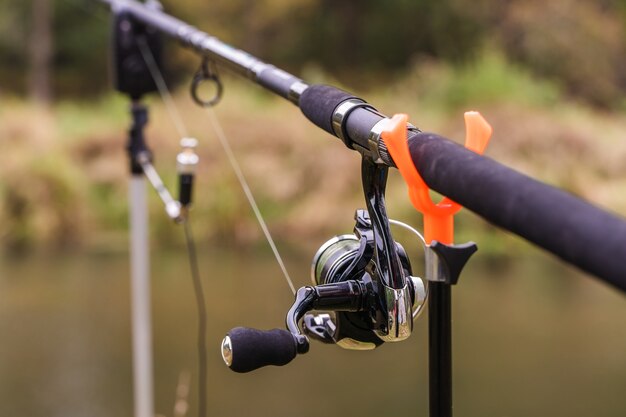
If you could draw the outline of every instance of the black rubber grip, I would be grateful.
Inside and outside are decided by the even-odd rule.
[[[343,101],[354,98],[358,98],[351,94],[335,87],[324,85],[311,85],[303,92],[299,100],[299,107],[304,115],[313,123],[322,129],[335,136],[332,125],[332,119],[335,108]]]
[[[242,327],[238,327],[227,332],[231,342],[232,358],[230,369],[236,372],[243,373],[249,372],[264,366],[270,365],[281,366],[287,364],[296,357],[296,342],[292,334],[285,330],[281,329],[276,329],[264,331],[256,329]]]
[[[486,157],[478,155],[459,145],[434,134],[426,133],[412,133],[409,138],[409,146],[412,159],[425,182],[434,190],[445,195],[499,227],[506,229],[551,252],[564,260],[626,292],[626,220],[596,207],[568,193],[530,178]]]

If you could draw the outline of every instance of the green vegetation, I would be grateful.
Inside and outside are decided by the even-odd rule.
[[[436,61],[423,63],[416,65],[414,70],[413,79],[408,81],[410,86],[427,101],[439,104],[450,110],[456,110],[468,104],[477,105],[512,102],[519,105],[536,106],[554,105],[561,97],[559,89],[555,84],[533,77],[528,70],[516,65],[510,64],[503,55],[493,50],[486,50],[479,58],[463,66],[449,66]]]
[[[626,143],[622,140],[626,122],[620,114],[609,115],[566,100],[557,86],[537,79],[496,53],[487,52],[470,65],[460,67],[436,63],[422,63],[388,86],[361,93],[386,113],[407,112],[418,126],[463,141],[462,110],[478,108],[494,126],[495,134],[487,154],[525,173],[569,190],[615,211],[626,212]],[[0,110],[0,220],[0,245],[6,248],[38,246],[56,247],[61,244],[117,245],[125,236],[127,209],[126,185],[127,165],[124,148],[128,120],[126,99],[115,94],[94,102],[61,102],[49,109],[39,108],[17,99],[5,100]],[[227,78],[225,100],[216,110],[265,216],[278,239],[288,239],[295,234],[306,240],[320,240],[351,227],[353,209],[362,205],[357,154],[345,151],[340,143],[307,123],[296,108],[236,78]],[[249,245],[264,240],[223,152],[213,134],[205,111],[194,106],[184,88],[174,97],[191,131],[200,141],[199,153],[202,159],[193,218],[200,239]],[[178,152],[178,136],[159,98],[150,99],[151,116],[148,140],[156,155],[156,164],[168,185],[175,191],[174,155]],[[482,243],[482,249],[494,255],[504,254],[518,244],[466,212],[458,218],[460,233]],[[166,219],[156,195],[150,193],[151,215],[155,243],[162,245],[179,244],[180,232]],[[419,218],[408,202],[404,185],[394,172],[388,191],[391,214],[419,225]],[[326,78],[317,69],[316,78]]]
[[[267,0],[261,1],[164,1],[166,10],[251,53],[302,75],[307,81],[337,84],[362,95],[386,113],[407,112],[418,126],[463,141],[462,110],[480,109],[496,129],[488,154],[517,169],[621,212],[626,211],[626,143],[622,140],[626,125],[623,119],[626,56],[625,11],[624,1],[518,0],[503,2],[456,0],[438,1]],[[116,245],[124,236],[127,215],[125,138],[128,125],[127,100],[111,92],[106,74],[109,13],[96,2],[80,0],[38,0],[31,2],[0,1],[0,140],[0,248],[83,244]],[[306,122],[294,107],[236,79],[226,79],[226,100],[216,109],[261,207],[279,240],[295,235],[319,239],[351,226],[351,210],[361,204],[358,157]],[[193,134],[200,138],[201,167],[194,220],[201,238],[250,244],[263,239],[204,112],[188,100],[186,83],[199,59],[181,48],[166,44],[168,85],[179,85],[175,100]],[[169,186],[175,188],[174,157],[179,139],[159,98],[151,98],[151,121],[148,134],[158,168]],[[463,214],[459,219],[463,233],[481,236],[491,254],[506,252],[508,243],[492,227]],[[150,206],[156,241],[177,244],[180,235],[164,216],[159,202],[153,194]],[[395,174],[388,190],[393,216],[418,220],[408,202],[404,186]]]
[[[491,0],[362,0],[261,0],[252,2],[239,0],[163,0],[165,9],[231,44],[298,74],[313,63],[355,89],[362,90],[410,70],[415,62],[434,62],[438,65],[450,66],[451,76],[472,73],[458,67],[478,65],[484,60],[484,50],[501,52],[489,54],[497,60],[499,56],[516,63],[516,70],[541,77],[559,85],[563,92],[598,107],[615,109],[623,106],[626,83],[623,70],[626,66],[626,3],[622,0],[512,0],[504,2]],[[0,0],[0,88],[0,93],[37,96],[31,79],[36,70],[50,73],[50,80],[55,97],[91,97],[109,91],[107,75],[109,14],[105,7],[94,0],[35,0],[28,2]],[[197,58],[177,47],[167,44],[167,67],[170,84],[184,80],[184,76],[198,65]],[[476,94],[472,90],[452,90],[447,99],[455,103],[461,99],[455,95]],[[50,41],[51,47],[37,52],[50,58],[38,62],[35,45]],[[51,5],[51,11],[41,5]]]

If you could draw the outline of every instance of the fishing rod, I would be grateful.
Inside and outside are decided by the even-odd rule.
[[[412,333],[414,317],[420,314],[427,298],[429,307],[430,415],[439,417],[452,416],[451,345],[451,287],[457,283],[463,267],[476,249],[475,243],[453,244],[453,216],[462,205],[498,226],[518,235],[621,290],[626,292],[626,221],[565,192],[530,178],[481,155],[492,131],[484,121],[471,116],[466,120],[467,132],[466,148],[435,134],[422,132],[399,114],[390,119],[360,97],[331,86],[306,84],[303,80],[236,48],[165,13],[152,2],[144,4],[129,0],[100,0],[111,6],[114,12],[127,14],[141,31],[162,33],[195,50],[202,58],[201,70],[192,82],[192,97],[202,105],[211,106],[218,101],[223,88],[215,67],[225,67],[295,104],[312,123],[339,139],[348,147],[362,155],[361,174],[367,210],[356,210],[354,233],[333,238],[320,248],[313,261],[313,285],[299,289],[286,319],[287,330],[276,329],[268,331],[245,328],[232,329],[222,343],[222,355],[229,368],[239,372],[247,372],[266,365],[284,365],[300,354],[308,352],[310,338],[350,349],[372,349],[384,343],[404,340]],[[409,185],[411,201],[425,216],[425,279],[413,276],[406,252],[393,238],[386,210],[385,193],[388,168],[397,167]],[[204,102],[197,95],[199,83],[213,81],[219,94]],[[435,206],[428,197],[429,188],[448,197]]]
[[[476,154],[437,134],[421,132],[410,125],[407,130],[411,158],[428,187],[448,197],[497,226],[512,232],[621,290],[626,292],[626,221],[561,190],[533,179],[486,157]],[[299,78],[259,59],[159,10],[131,0],[100,0],[116,10],[123,9],[138,21],[178,41],[212,62],[241,75],[265,89],[294,103],[311,122],[342,141],[347,147],[370,157],[378,163],[391,167],[395,165],[380,137],[380,130],[386,117],[363,99],[335,87],[324,85],[309,85]]]

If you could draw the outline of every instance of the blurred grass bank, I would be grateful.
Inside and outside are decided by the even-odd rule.
[[[620,213],[626,213],[626,116],[623,112],[598,110],[565,98],[557,84],[537,79],[493,50],[487,50],[470,65],[454,66],[437,61],[420,60],[391,83],[370,83],[368,88],[356,92],[387,114],[406,112],[417,127],[463,141],[463,110],[480,110],[496,130],[487,155],[527,174],[570,191],[590,201]],[[124,97],[112,93],[94,101],[61,101],[46,109],[21,99],[2,96],[0,103],[0,244],[4,249],[82,245],[114,248],[126,234],[127,212],[126,182],[128,174],[125,150],[126,132],[129,126],[128,103]],[[361,196],[358,155],[345,149],[341,143],[311,125],[293,106],[240,79],[227,77],[225,99],[215,110],[272,230],[279,240],[315,240],[351,230],[353,209],[364,206]],[[234,174],[212,130],[205,110],[195,107],[184,87],[175,94],[175,101],[192,135],[198,138],[201,160],[193,219],[200,240],[248,244],[262,242],[262,236]],[[155,155],[155,163],[167,184],[176,193],[175,161],[179,137],[159,97],[149,98],[150,116],[148,142]],[[479,241],[482,251],[500,256],[521,245],[464,210],[458,221],[460,237]],[[154,243],[163,246],[180,244],[178,233],[171,227],[155,194],[151,194],[150,206]],[[389,209],[393,216],[419,225],[419,218],[408,202],[404,186],[395,172],[388,190]],[[330,76],[311,65],[301,74],[306,81],[336,83]]]

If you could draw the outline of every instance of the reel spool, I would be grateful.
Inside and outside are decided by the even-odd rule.
[[[349,267],[357,256],[360,245],[359,239],[353,234],[346,234],[336,236],[330,239],[321,246],[314,256],[311,268],[311,280],[314,285],[325,284],[337,281]]]

